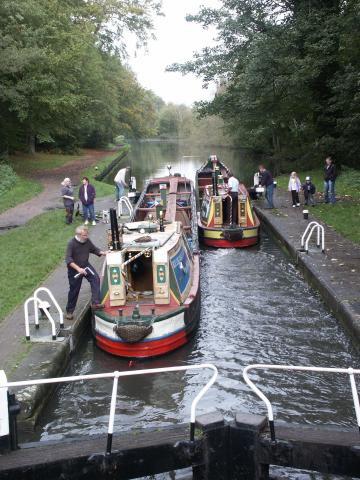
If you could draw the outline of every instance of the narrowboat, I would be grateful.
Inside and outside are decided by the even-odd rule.
[[[219,160],[216,155],[211,155],[206,163],[205,163],[197,170],[195,183],[197,188],[199,207],[198,221],[199,239],[204,245],[223,248],[240,248],[255,245],[259,239],[259,231],[260,223],[252,207],[247,189],[244,184],[239,183],[236,213],[233,215],[238,218],[232,218],[233,210],[233,197],[229,194],[227,185],[230,174],[228,167]]]
[[[103,309],[95,311],[93,317],[93,331],[97,346],[108,353],[122,357],[137,358],[156,357],[178,348],[187,343],[197,329],[200,312],[199,263],[198,236],[196,214],[196,195],[193,182],[182,176],[177,174],[150,180],[141,195],[129,222],[118,225],[115,209],[110,210],[111,229],[108,233],[111,251],[106,256],[101,275],[101,290]]]

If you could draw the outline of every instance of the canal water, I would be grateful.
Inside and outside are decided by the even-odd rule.
[[[237,412],[266,413],[264,405],[248,388],[242,379],[242,370],[247,364],[258,363],[336,367],[359,366],[359,355],[353,347],[348,335],[325,307],[319,296],[310,289],[294,266],[263,231],[260,245],[250,249],[201,249],[201,283],[202,301],[200,326],[196,336],[188,345],[162,358],[145,361],[137,361],[131,365],[125,360],[112,357],[96,348],[90,334],[85,338],[81,350],[74,356],[69,373],[73,375],[192,364],[212,363],[219,368],[219,379],[199,404],[198,413],[218,410],[229,420]],[[347,376],[305,373],[264,372],[252,375],[275,407],[275,420],[303,424],[334,425],[357,428],[351,397],[350,385]],[[191,401],[209,377],[210,372],[176,373],[120,379],[115,431],[125,431],[149,426],[156,427],[189,421]],[[112,383],[109,379],[68,385],[59,388],[37,431],[38,438],[45,441],[106,432]],[[179,171],[191,177],[209,153],[217,153],[240,177],[250,181],[257,161],[246,153],[232,150],[213,151],[176,144],[141,144],[135,146],[126,162],[130,162],[138,179],[164,174],[168,163],[173,165],[172,172]],[[311,478],[304,474],[293,478]]]

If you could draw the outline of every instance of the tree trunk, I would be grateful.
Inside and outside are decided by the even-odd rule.
[[[27,135],[27,147],[28,153],[33,154],[31,155],[35,154],[35,140],[36,138],[34,133],[33,132],[29,132]]]

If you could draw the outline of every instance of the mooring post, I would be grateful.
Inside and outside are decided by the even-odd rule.
[[[230,478],[240,480],[267,480],[269,477],[269,465],[264,465],[258,462],[258,447],[260,434],[268,425],[267,417],[256,415],[240,413],[236,415],[234,422],[230,424],[229,456],[230,462]]]
[[[201,440],[202,446],[202,464],[193,467],[193,480],[226,480],[229,478],[227,473],[228,457],[228,426],[224,421],[222,414],[215,412],[213,413],[205,414],[197,417],[195,425],[195,439]]]

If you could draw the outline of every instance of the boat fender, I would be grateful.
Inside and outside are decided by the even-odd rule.
[[[127,325],[115,325],[113,329],[114,333],[125,342],[130,343],[135,343],[140,341],[146,337],[151,333],[153,329],[152,325],[145,325],[129,324]]]
[[[243,234],[242,230],[225,230],[222,232],[225,240],[231,241],[235,241],[240,240],[243,238]]]

